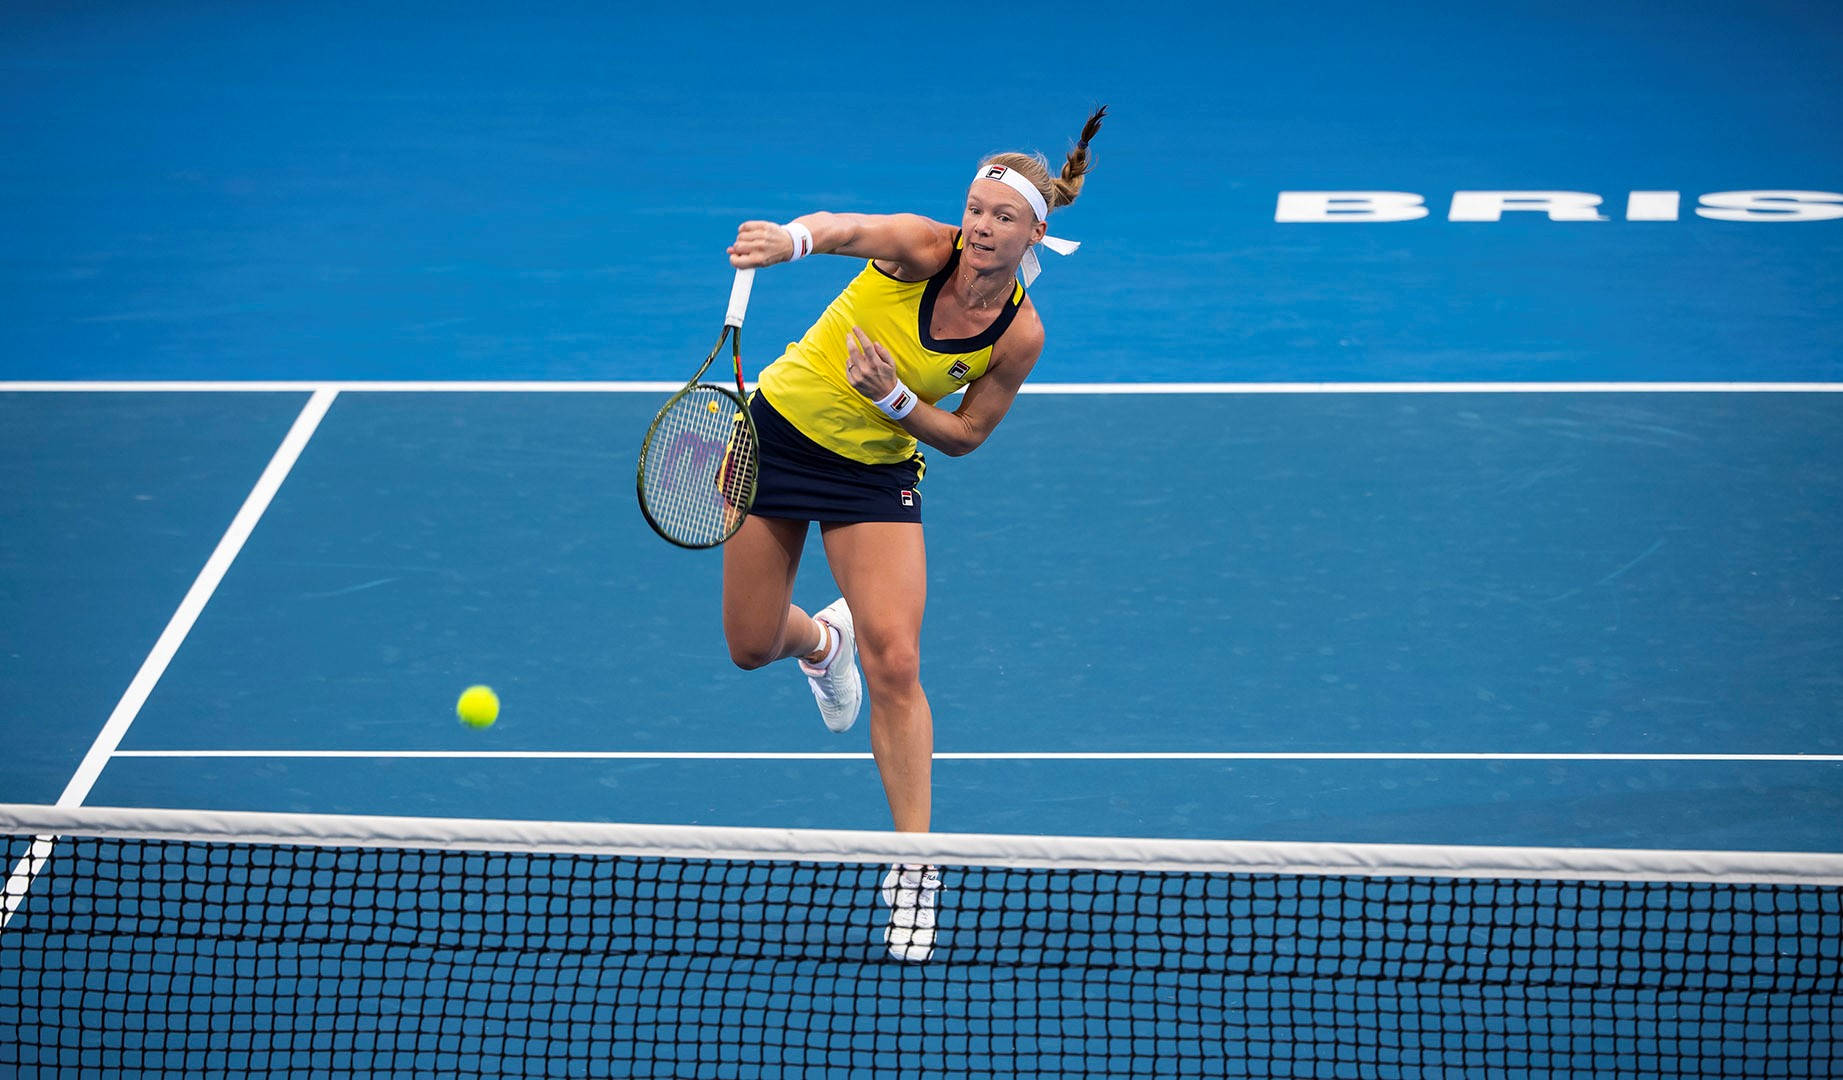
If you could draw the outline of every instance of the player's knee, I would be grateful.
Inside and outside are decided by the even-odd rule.
[[[778,659],[780,655],[775,642],[756,639],[730,639],[728,645],[731,660],[741,670],[754,670],[764,667]]]
[[[859,641],[860,661],[866,680],[875,688],[883,688],[887,691],[911,687],[919,683],[920,661],[918,644],[911,640],[873,640]]]

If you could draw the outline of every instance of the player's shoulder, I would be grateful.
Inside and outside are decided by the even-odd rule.
[[[959,225],[940,221],[918,213],[901,212],[891,216],[916,228],[923,229],[936,238],[943,239],[951,245],[960,231]]]
[[[944,243],[951,249],[960,230],[959,225],[942,222],[918,213],[899,212],[883,216],[889,227],[900,230],[911,237],[935,243]]]
[[[998,351],[1009,357],[1027,357],[1033,360],[1041,351],[1045,338],[1045,330],[1034,303],[1027,292],[1019,306],[1015,316],[1001,337],[998,346]]]
[[[885,216],[886,227],[892,237],[897,256],[874,259],[879,269],[888,275],[902,281],[925,281],[943,269],[952,258],[959,230],[957,226],[945,223],[914,213],[898,213]]]

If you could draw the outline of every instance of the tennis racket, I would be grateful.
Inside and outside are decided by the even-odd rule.
[[[748,514],[755,495],[758,469],[756,432],[747,406],[740,353],[740,330],[752,286],[754,269],[737,270],[722,333],[695,376],[657,412],[641,446],[637,471],[637,496],[644,518],[662,538],[681,547],[697,549],[715,547],[734,534]],[[724,346],[730,341],[736,389],[700,381]]]

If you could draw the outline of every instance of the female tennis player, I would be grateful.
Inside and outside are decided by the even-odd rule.
[[[797,656],[829,729],[842,732],[854,725],[865,683],[869,684],[871,742],[896,830],[923,832],[931,826],[932,716],[920,682],[920,634],[926,595],[919,442],[955,457],[979,448],[1002,420],[1039,356],[1045,333],[1026,288],[1034,277],[1050,211],[1076,201],[1089,165],[1088,145],[1106,113],[1096,109],[1057,175],[1041,154],[1004,153],[979,164],[957,226],[915,215],[807,214],[785,224],[745,221],[728,253],[734,268],[760,268],[816,254],[838,254],[868,261],[807,332],[763,372],[749,406],[760,437],[758,487],[750,515],[724,547],[723,626],[734,663],[747,670]],[[890,948],[901,959],[926,959],[933,946],[933,903],[939,876],[925,867],[897,867],[884,883],[884,901],[893,907]],[[813,616],[790,602],[809,524],[818,521],[827,561],[843,596]],[[951,412],[935,404],[963,387],[966,393]],[[1050,237],[1046,245],[1064,254],[1074,247]]]

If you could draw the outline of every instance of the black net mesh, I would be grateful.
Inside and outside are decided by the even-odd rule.
[[[924,963],[891,958],[879,865],[759,859],[704,859],[63,837],[35,877],[16,872],[9,887],[21,900],[0,938],[0,1074],[25,1076],[1012,1077],[1829,1077],[1843,1074],[1837,1043],[1843,890],[1832,886],[1424,878],[943,866],[935,949]],[[8,866],[25,856],[30,837],[11,838]]]

